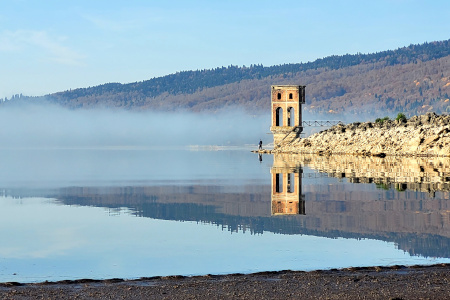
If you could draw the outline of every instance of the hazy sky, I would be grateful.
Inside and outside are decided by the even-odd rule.
[[[306,62],[334,54],[357,53],[368,53],[450,38],[450,0],[423,1],[403,0],[294,1],[235,0],[225,1],[141,1],[87,0],[68,1],[0,0],[0,98],[9,97],[13,94],[41,95],[73,88],[92,86],[109,82],[125,83],[144,80],[184,70],[206,69],[231,65],[263,64],[267,66],[276,64]]]

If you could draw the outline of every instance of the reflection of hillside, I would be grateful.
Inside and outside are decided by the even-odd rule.
[[[338,238],[369,238],[393,242],[401,249],[415,255],[450,257],[450,200],[430,199],[427,193],[408,191],[400,193],[394,190],[377,190],[377,194],[371,194],[364,191],[345,191],[340,185],[326,186],[306,185],[306,215],[271,216],[271,185],[263,186],[247,187],[225,190],[219,187],[197,186],[184,187],[174,186],[110,188],[106,189],[90,188],[75,188],[61,189],[56,197],[66,205],[83,205],[113,208],[128,207],[137,216],[157,219],[211,223],[231,231],[247,231],[257,234],[272,232],[283,234],[302,234]]]
[[[436,234],[450,238],[450,201],[445,197],[430,198],[428,194],[411,191],[399,192],[395,190],[349,191],[343,190],[340,184],[320,187],[314,186],[305,190],[306,198],[306,212],[309,217],[305,221],[305,227],[319,226],[323,230],[337,229],[350,232],[359,232],[379,234],[387,232],[431,234]]]
[[[178,185],[113,187],[76,187],[47,190],[6,190],[5,194],[12,196],[44,197],[53,198],[66,205],[80,205],[104,207],[114,209],[127,208],[137,216],[158,219],[185,221],[205,222],[224,227],[231,231],[244,230],[259,234],[267,231],[283,234],[304,234],[334,238],[370,238],[397,243],[399,248],[416,255],[450,257],[450,204],[448,188],[448,161],[435,158],[431,160],[426,159],[384,158],[299,156],[276,155],[268,179],[272,176],[272,183],[265,185],[244,185],[238,186]],[[278,203],[279,199],[273,197],[275,174],[286,174],[293,174],[294,183],[292,196],[303,206],[292,215],[272,215],[274,200]],[[337,177],[345,177],[354,182],[368,182],[379,183],[380,188],[376,189],[373,185],[359,184],[318,184],[314,179],[302,181],[296,174],[301,174],[304,165]],[[382,188],[394,183],[406,184],[407,189],[401,192],[393,188]],[[283,175],[283,190],[288,191],[288,176]],[[434,197],[430,196],[429,191],[435,192]]]
[[[344,177],[349,178],[349,182],[360,183],[378,183],[382,187],[388,187],[391,185],[399,190],[409,189],[413,190],[430,192],[441,191],[450,191],[450,158],[419,158],[397,157],[387,157],[383,158],[375,157],[347,156],[328,156],[306,155],[299,155],[293,156],[285,155],[287,159],[317,170],[321,172],[326,172],[331,176],[340,178]]]
[[[198,205],[209,208],[207,210],[228,215],[251,216],[270,216],[270,206],[267,204],[270,200],[270,186],[235,186],[231,187],[209,186],[200,185],[196,186],[179,186],[163,185],[165,186],[125,187],[117,187],[103,188],[87,187],[89,188],[76,187],[60,189],[59,194],[55,197],[64,202],[64,204],[94,206],[115,208],[126,207],[135,210],[138,215],[144,215],[143,206],[149,204],[160,203],[165,205],[178,204],[187,206],[192,205]]]

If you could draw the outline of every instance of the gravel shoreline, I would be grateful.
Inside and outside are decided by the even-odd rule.
[[[0,299],[212,299],[318,299],[450,299],[450,264],[438,264],[429,266],[358,267],[342,269],[322,270],[306,272],[296,271],[263,272],[250,274],[208,275],[191,277],[175,276],[143,278],[134,280],[115,279],[99,280],[86,279],[65,281],[21,284],[16,282],[0,283]]]

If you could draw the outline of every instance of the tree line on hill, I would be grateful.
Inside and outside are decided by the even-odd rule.
[[[432,110],[439,113],[449,112],[450,76],[450,40],[416,45],[369,54],[361,54],[334,56],[318,59],[312,62],[287,64],[266,67],[262,65],[254,65],[239,67],[234,65],[207,70],[185,71],[144,81],[125,84],[117,83],[109,83],[93,87],[75,89],[39,97],[14,96],[12,101],[3,101],[3,103],[45,102],[56,103],[72,109],[83,108],[108,107],[136,110],[147,110],[170,111],[178,110],[199,111],[217,111],[236,106],[255,113],[268,112],[270,102],[270,84],[293,84],[306,85],[306,101],[305,110],[314,113],[373,113],[379,110],[393,114],[402,112],[408,115],[417,114]]]

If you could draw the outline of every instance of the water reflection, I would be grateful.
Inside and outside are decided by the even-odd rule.
[[[316,234],[325,236],[367,238],[372,238],[394,242],[402,249],[414,255],[450,257],[450,233],[450,160],[439,158],[386,158],[339,156],[321,156],[305,155],[299,156],[279,155],[274,157],[274,169],[281,168],[287,172],[300,168],[313,170],[330,177],[321,184],[309,182],[303,186],[306,215],[295,220],[306,230],[317,230]]]
[[[407,189],[432,193],[439,191],[450,191],[450,159],[446,158],[426,158],[388,157],[384,158],[374,157],[334,156],[325,156],[304,155],[291,158],[301,165],[306,165],[321,172],[325,172],[331,176],[339,178],[348,178],[351,183],[376,183],[379,187],[387,189],[394,187],[399,191],[403,191]]]
[[[374,158],[370,157],[324,156],[303,155],[299,156],[275,155],[271,167],[265,170],[268,181],[225,186],[218,183],[202,182],[187,184],[142,185],[103,187],[70,187],[41,190],[5,189],[3,195],[21,197],[27,196],[53,198],[63,205],[104,207],[113,212],[123,209],[134,216],[163,220],[192,221],[216,225],[232,232],[242,231],[257,234],[271,232],[288,235],[309,235],[332,238],[373,239],[396,243],[397,247],[411,254],[429,257],[450,257],[450,204],[449,195],[450,161],[445,159]]]
[[[303,169],[300,164],[289,156],[275,155],[273,165],[270,172],[272,177],[271,212],[272,215],[290,215],[305,214],[305,199],[303,194],[302,196],[302,181]]]

